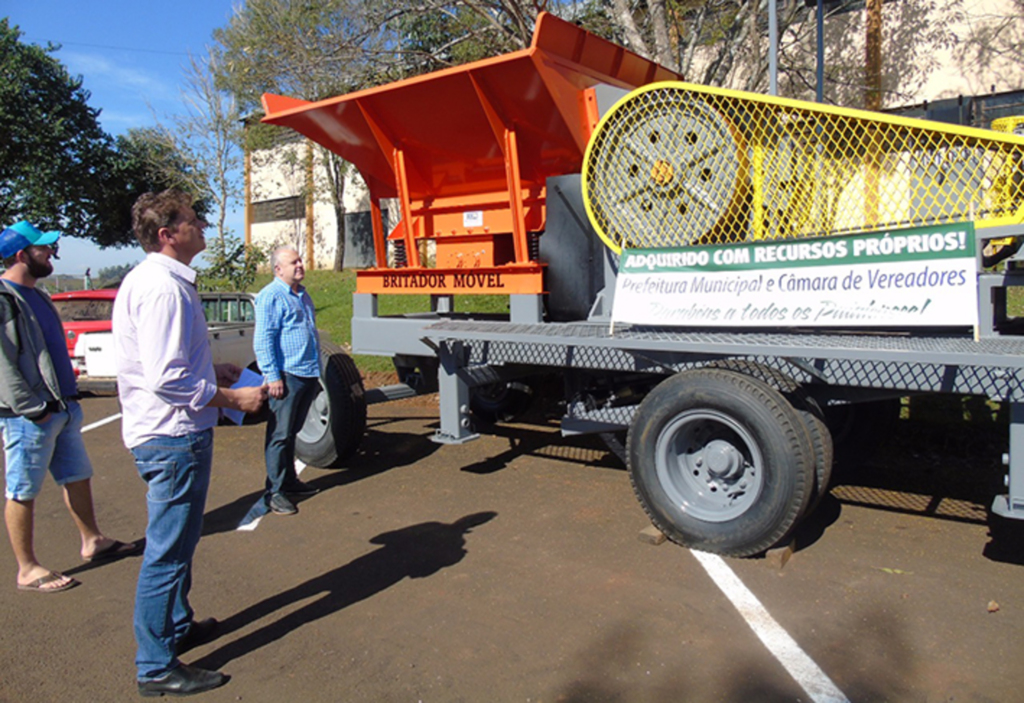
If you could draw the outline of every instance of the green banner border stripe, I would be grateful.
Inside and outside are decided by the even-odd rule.
[[[643,249],[624,249],[620,258],[620,272],[625,273],[744,271],[789,268],[840,266],[965,258],[975,256],[975,234],[973,221],[925,227],[863,234],[723,245],[700,245],[671,248]],[[904,238],[914,236],[944,235],[961,231],[965,232],[964,247],[952,250],[913,252],[904,251],[898,254],[854,255],[854,242],[861,241]],[[809,246],[819,243],[824,247],[830,243],[835,245],[844,242],[847,250],[844,256],[827,257],[789,261],[757,261],[756,250]],[[690,256],[699,256],[706,251],[708,264],[673,266],[627,266],[631,256],[666,255],[680,254]],[[729,252],[729,256],[739,263],[714,264],[714,254],[719,251]]]

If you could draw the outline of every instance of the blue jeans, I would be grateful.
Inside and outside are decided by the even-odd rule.
[[[160,678],[180,664],[175,656],[175,644],[187,631],[193,619],[193,612],[188,599],[191,583],[192,560],[201,535],[203,516],[210,479],[213,451],[213,429],[177,437],[163,437],[150,440],[132,449],[138,471],[148,485],[147,499],[148,519],[145,550],[138,580],[134,617],[134,629],[138,648],[136,657],[137,679],[142,682]]]
[[[269,398],[270,417],[267,423],[265,439],[265,456],[267,471],[266,489],[268,497],[275,493],[286,492],[289,487],[297,482],[294,453],[295,438],[302,426],[313,400],[320,385],[318,377],[306,378],[284,373],[285,395],[282,399]]]

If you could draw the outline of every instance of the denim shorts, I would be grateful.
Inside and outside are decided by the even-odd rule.
[[[79,403],[71,401],[67,403],[67,410],[53,413],[45,422],[38,424],[22,417],[0,418],[5,449],[6,498],[21,501],[32,500],[39,494],[47,469],[59,486],[87,479],[94,474],[81,434],[83,415]]]

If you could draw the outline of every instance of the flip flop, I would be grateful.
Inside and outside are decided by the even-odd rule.
[[[79,585],[82,583],[72,577],[65,585],[48,588],[44,588],[46,585],[66,577],[59,572],[51,571],[50,573],[33,581],[28,584],[17,584],[17,589],[23,591],[28,591],[42,593],[57,593],[69,590]]]
[[[89,562],[93,562],[109,560],[135,555],[142,551],[144,545],[140,541],[129,543],[124,543],[118,540],[114,540],[111,544],[95,553],[89,557],[84,557],[84,561]]]

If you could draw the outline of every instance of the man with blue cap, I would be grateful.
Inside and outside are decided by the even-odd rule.
[[[47,470],[64,490],[66,504],[81,535],[81,556],[86,562],[117,558],[140,552],[141,544],[126,544],[103,535],[96,524],[91,491],[92,467],[81,436],[82,416],[74,373],[71,366],[59,315],[49,297],[35,285],[53,272],[51,258],[56,256],[59,232],[42,232],[25,220],[0,231],[0,259],[6,269],[0,278],[0,427],[3,431],[6,477],[5,522],[18,564],[17,589],[41,593],[59,593],[78,585],[79,581],[41,566],[32,547],[34,504]]]

